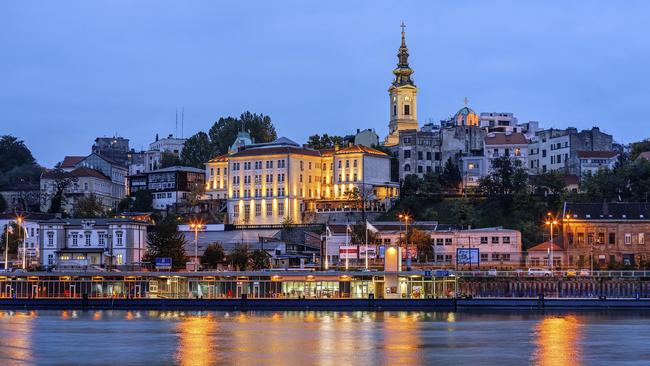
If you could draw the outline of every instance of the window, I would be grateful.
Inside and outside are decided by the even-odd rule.
[[[261,204],[257,203],[256,205],[255,203],[255,216],[257,217],[261,216]]]
[[[644,233],[638,233],[638,244],[645,244],[644,241]]]
[[[121,231],[117,231],[116,234],[116,245],[120,246],[121,245],[123,244],[123,232]]]
[[[78,237],[77,233],[73,233],[72,236],[72,246],[77,246],[78,244]]]
[[[105,245],[105,240],[106,234],[104,233],[99,233],[98,236],[98,242],[100,247],[104,247]]]
[[[406,164],[404,167],[404,171],[406,172],[410,172],[411,170],[411,168],[409,164]]]
[[[506,236],[505,236],[503,237],[502,238],[502,243],[505,244],[510,244],[510,237]]]
[[[418,160],[423,160],[423,153],[422,151],[419,151],[417,152]]]
[[[632,244],[632,235],[628,233],[627,232],[624,236],[624,243],[628,245],[631,244]]]
[[[90,246],[91,244],[91,233],[85,233],[85,246]]]
[[[426,159],[428,160],[432,160],[432,156],[431,152],[426,152]]]
[[[53,254],[49,254],[48,257],[48,265],[51,265],[49,266],[53,265]]]
[[[346,168],[349,168],[350,166],[350,161],[348,160],[346,160],[345,165]]]
[[[244,207],[244,219],[247,223],[250,219],[250,207],[247,203]]]
[[[567,237],[568,243],[569,245],[573,245],[574,243],[574,237],[573,233],[569,232],[568,234],[567,232]]]
[[[411,158],[411,151],[409,150],[404,150],[404,158]]]
[[[607,235],[609,236],[609,241],[607,242],[611,245],[614,245],[616,242],[616,234],[613,232],[611,232]]]
[[[273,203],[267,203],[266,206],[266,214],[267,216],[271,216],[273,211],[272,204]]]
[[[585,240],[584,242],[584,233],[577,233],[577,240],[578,244],[584,244]]]
[[[284,216],[284,204],[283,202],[279,202],[278,205],[278,215],[280,216]]]
[[[452,245],[452,238],[445,238],[445,245]]]
[[[393,116],[396,116],[397,112],[397,105],[393,105]]]
[[[480,240],[480,244],[488,244],[488,237],[481,237]]]
[[[436,245],[443,245],[443,238],[436,238]]]
[[[116,259],[116,265],[123,265],[124,263],[123,258],[123,254],[117,254]]]
[[[594,242],[594,233],[587,233],[587,244],[592,245]]]
[[[233,207],[233,217],[238,217],[239,215],[239,205],[238,207],[237,205]]]
[[[404,104],[404,114],[406,115],[410,115],[410,105],[406,104],[405,106]]]
[[[480,255],[480,259],[483,263],[484,262],[488,261],[488,254],[486,253],[481,253]]]
[[[499,244],[499,237],[495,236],[494,236],[492,237],[491,238],[491,243],[494,244]]]
[[[604,244],[605,240],[605,233],[603,232],[599,232],[597,236],[596,243],[599,244]]]

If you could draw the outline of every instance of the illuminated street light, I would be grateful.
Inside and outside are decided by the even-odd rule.
[[[558,224],[558,221],[552,217],[550,212],[548,212],[547,215],[547,219],[545,223],[546,225],[550,226],[550,258],[549,262],[551,270],[552,272],[554,269],[553,258],[553,226]]]
[[[189,224],[190,228],[194,230],[194,241],[195,247],[194,266],[194,272],[198,272],[198,230],[200,230],[204,229],[204,225],[201,221],[197,221]]]

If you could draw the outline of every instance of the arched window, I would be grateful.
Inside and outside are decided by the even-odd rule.
[[[404,115],[410,115],[410,105],[406,104],[405,106],[404,104]]]
[[[396,116],[397,112],[397,105],[394,104],[393,107],[393,116]]]
[[[406,172],[410,172],[411,170],[410,164],[406,164],[404,167],[404,171]]]

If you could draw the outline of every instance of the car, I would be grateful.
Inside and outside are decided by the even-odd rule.
[[[498,273],[496,269],[490,269],[487,271],[487,275],[490,276],[498,276]]]
[[[588,269],[580,269],[579,274],[579,276],[584,277],[592,276],[591,275],[591,271]]]
[[[566,277],[575,277],[577,274],[577,270],[573,269],[567,269],[565,273]]]
[[[551,277],[553,274],[551,270],[542,268],[529,268],[528,271],[528,275],[531,276],[536,276]]]

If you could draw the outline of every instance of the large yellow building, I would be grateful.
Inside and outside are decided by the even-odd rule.
[[[390,156],[373,148],[355,145],[340,149],[320,150],[305,148],[286,138],[281,138],[271,143],[254,144],[227,155],[218,156],[206,163],[206,194],[213,199],[225,199],[227,203],[228,222],[233,224],[274,225],[285,222],[300,223],[315,219],[311,214],[345,210],[386,210],[398,194],[398,184],[390,181]]]

